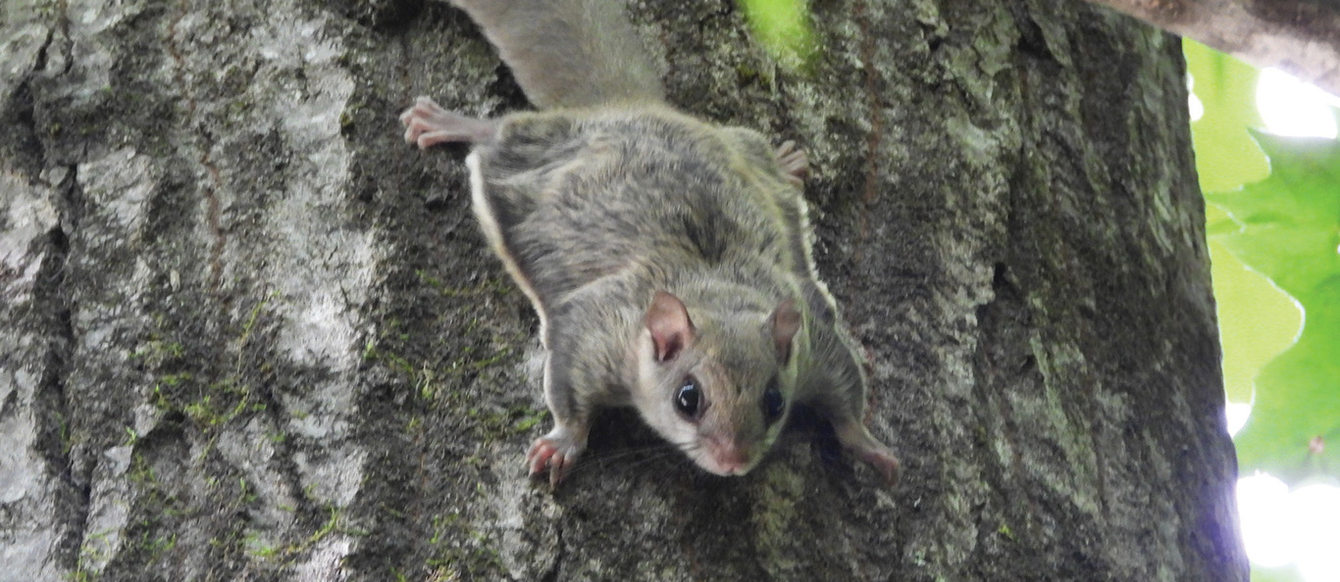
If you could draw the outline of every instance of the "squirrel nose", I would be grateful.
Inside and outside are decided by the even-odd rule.
[[[724,473],[734,475],[743,474],[750,465],[750,456],[748,448],[740,445],[736,440],[727,438],[714,441],[715,447],[714,458]]]

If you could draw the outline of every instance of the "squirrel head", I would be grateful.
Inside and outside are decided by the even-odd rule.
[[[718,475],[743,475],[759,463],[779,434],[792,404],[796,373],[793,343],[803,321],[793,300],[780,300],[771,312],[697,313],[691,318],[688,309],[676,295],[657,290],[646,313],[638,347],[638,388],[633,402],[647,423],[704,469]]]

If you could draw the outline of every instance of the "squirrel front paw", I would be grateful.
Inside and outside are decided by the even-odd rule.
[[[855,452],[881,475],[885,486],[891,486],[897,483],[900,467],[899,462],[888,449],[881,447],[875,449],[859,450]]]
[[[846,419],[835,427],[840,442],[857,456],[870,465],[879,473],[885,486],[893,486],[898,480],[900,465],[899,461],[887,447],[871,435],[867,428],[854,419]]]
[[[535,476],[548,468],[551,487],[556,487],[574,463],[585,446],[585,439],[576,437],[575,433],[560,426],[534,442],[527,453],[526,462],[531,476]]]

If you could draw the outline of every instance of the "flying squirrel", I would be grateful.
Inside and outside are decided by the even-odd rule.
[[[867,381],[855,342],[844,328],[834,299],[817,275],[802,188],[809,161],[790,141],[775,148],[756,130],[717,125],[680,113],[667,104],[654,68],[619,6],[599,0],[451,0],[479,25],[539,112],[512,113],[499,119],[477,119],[450,112],[423,96],[401,115],[407,141],[423,149],[444,142],[467,142],[473,210],[491,246],[537,311],[545,357],[542,385],[555,427],[532,444],[525,460],[532,476],[546,471],[554,487],[564,478],[586,446],[592,416],[603,407],[631,406],[659,434],[705,470],[718,475],[743,475],[755,467],[771,448],[796,403],[805,403],[831,422],[842,446],[873,466],[887,485],[896,481],[899,461],[863,424]]]

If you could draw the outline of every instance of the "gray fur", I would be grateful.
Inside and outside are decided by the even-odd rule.
[[[856,344],[841,325],[835,302],[817,276],[800,180],[805,171],[805,155],[789,143],[776,150],[752,129],[714,126],[677,112],[661,103],[660,91],[617,8],[592,0],[453,0],[477,19],[536,105],[565,107],[482,122],[445,111],[424,97],[403,115],[407,140],[424,147],[447,140],[475,143],[469,162],[476,215],[490,243],[537,310],[547,352],[544,386],[556,427],[533,445],[526,459],[533,473],[548,469],[555,484],[585,447],[590,418],[602,406],[633,406],[651,426],[706,469],[723,474],[742,474],[757,464],[774,442],[793,402],[808,402],[832,420],[840,440],[892,482],[898,461],[863,425],[866,380]],[[647,310],[658,291],[671,293],[676,313],[688,312],[687,346],[665,362],[657,358]],[[680,388],[691,381],[701,388],[703,402],[697,417],[687,417],[672,404]],[[779,418],[767,418],[765,393],[770,385],[780,390],[785,408]],[[792,308],[801,320],[788,350],[778,345],[795,328]],[[783,309],[789,322],[782,333],[772,327]]]
[[[451,0],[454,4],[466,11],[496,47],[532,103],[541,108],[598,106],[619,102],[659,102],[663,100],[659,77],[634,31],[617,4],[584,0]]]

